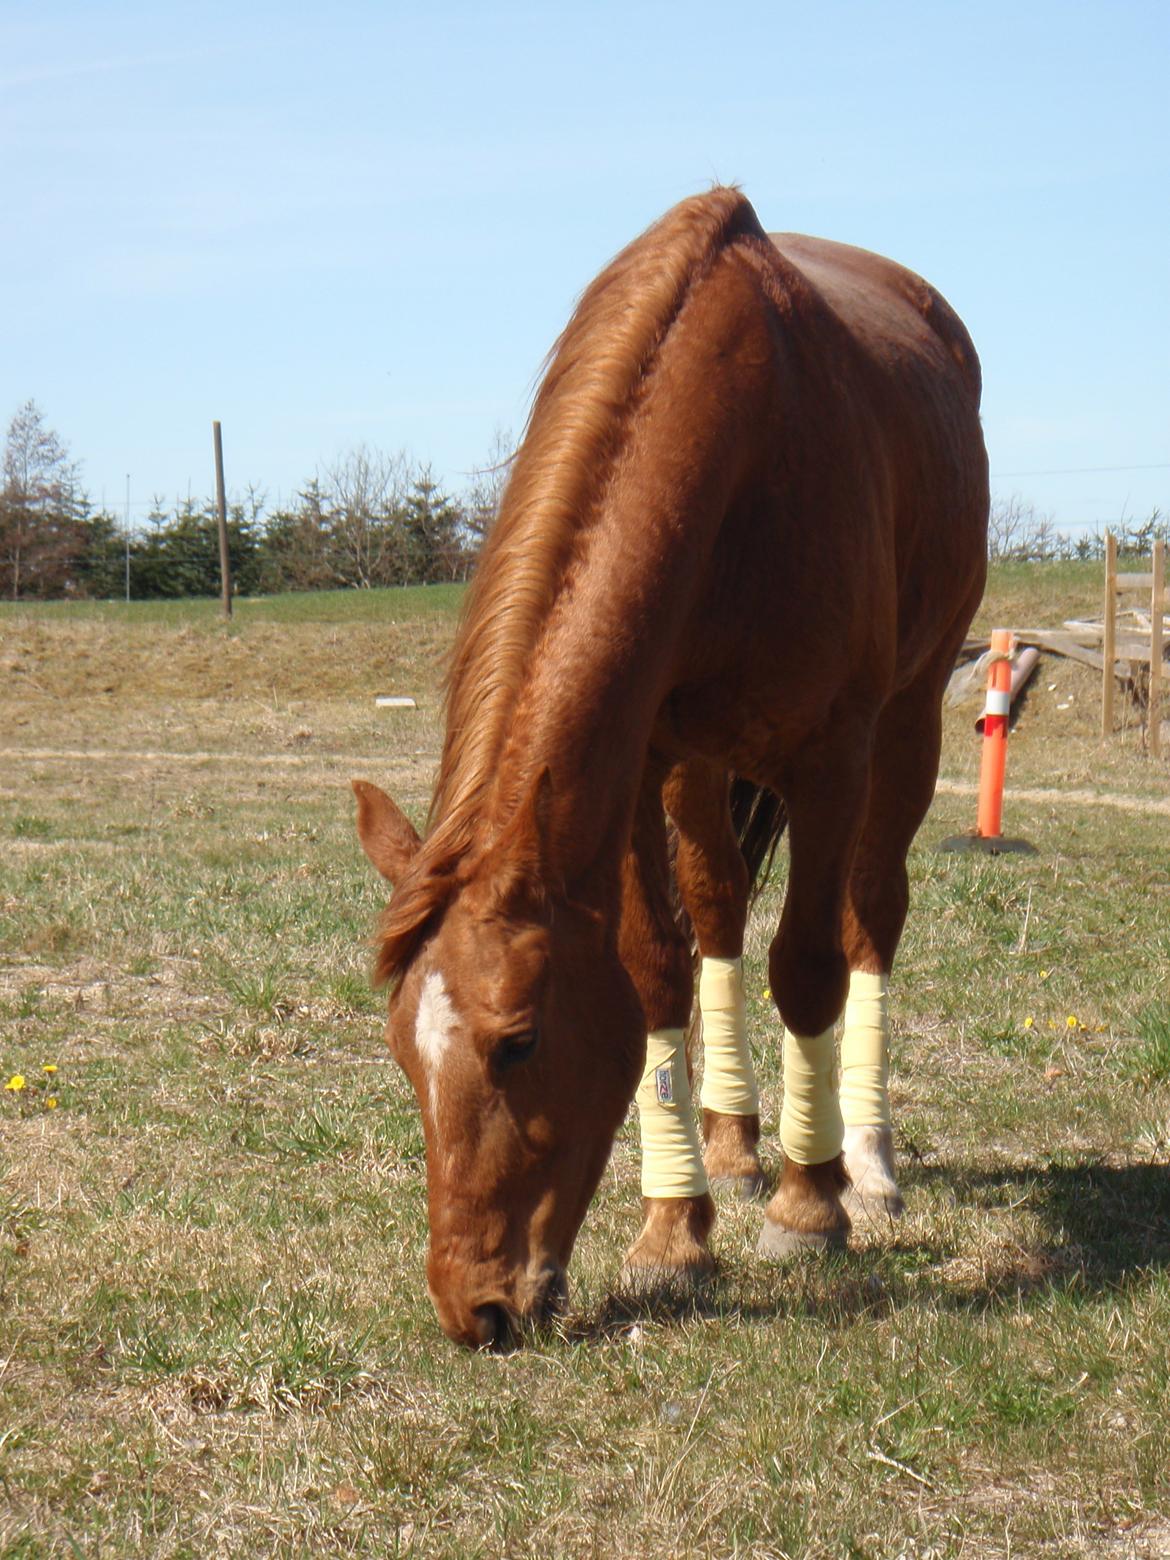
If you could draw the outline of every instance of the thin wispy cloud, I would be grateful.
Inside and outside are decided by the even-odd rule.
[[[108,58],[70,61],[55,61],[27,67],[22,70],[0,74],[0,91],[14,90],[19,88],[100,76],[176,64],[187,64],[195,60],[209,58],[217,51],[202,49],[191,51],[173,51],[149,54],[117,56]]]

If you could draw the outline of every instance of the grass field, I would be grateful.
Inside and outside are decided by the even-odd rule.
[[[421,1136],[410,1091],[381,1048],[381,1000],[367,989],[367,942],[382,896],[351,829],[350,774],[379,780],[421,820],[439,740],[438,679],[460,592],[435,589],[243,602],[226,628],[211,603],[0,610],[0,1073],[25,1087],[0,1091],[0,1556],[906,1556],[1148,1556],[1170,1555],[1170,786],[1142,755],[1137,721],[1103,749],[1093,673],[1046,659],[1012,741],[1006,828],[1040,847],[1035,859],[939,855],[933,844],[974,822],[975,706],[949,711],[942,789],[911,859],[916,904],[896,975],[894,1093],[907,1215],[896,1227],[861,1228],[848,1256],[772,1268],[754,1256],[759,1207],[721,1209],[718,1280],[695,1304],[639,1308],[611,1288],[638,1219],[636,1137],[626,1125],[574,1256],[572,1309],[560,1332],[508,1357],[467,1355],[441,1338],[424,1291],[425,1191]],[[1037,624],[1096,609],[1101,569],[1063,565],[998,570],[979,621]],[[779,1119],[776,1030],[762,962],[778,909],[778,884],[757,911],[748,955],[753,1033],[770,1125]],[[417,696],[414,713],[375,711],[376,693]]]

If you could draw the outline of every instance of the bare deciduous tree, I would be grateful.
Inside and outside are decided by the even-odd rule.
[[[22,595],[56,593],[63,587],[74,549],[74,522],[79,501],[77,467],[60,437],[46,426],[40,407],[31,398],[14,415],[8,427],[3,458],[3,484],[0,488],[0,558],[5,574],[6,593],[16,600]]]
[[[411,477],[410,465],[403,452],[390,456],[362,445],[342,456],[325,472],[328,497],[328,524],[339,584],[368,588],[396,577],[405,561],[397,556],[403,545],[401,520]]]
[[[516,445],[510,431],[497,427],[487,462],[473,473],[473,481],[467,492],[464,508],[464,521],[469,552],[477,554],[495,522],[511,470]]]
[[[1016,494],[1009,498],[995,500],[991,506],[988,531],[988,556],[993,561],[1012,559],[1023,561],[1046,561],[1056,556],[1060,548],[1060,539],[1051,515],[1036,512],[1035,505]]]

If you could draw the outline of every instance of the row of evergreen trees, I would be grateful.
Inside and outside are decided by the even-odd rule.
[[[242,594],[350,587],[366,588],[466,579],[494,515],[502,482],[502,465],[492,469],[462,500],[444,493],[427,469],[405,459],[358,448],[308,483],[292,504],[268,511],[263,495],[251,488],[244,502],[231,505],[227,524],[234,589]],[[0,486],[0,592],[9,599],[106,598],[130,595],[133,599],[217,595],[220,590],[218,527],[214,503],[188,500],[169,507],[157,500],[144,523],[128,535],[118,517],[90,505],[65,446],[46,425],[36,403],[28,402],[9,425]]]
[[[229,549],[235,589],[244,594],[351,587],[368,588],[466,579],[496,514],[507,463],[507,441],[498,436],[493,462],[469,493],[456,500],[441,490],[426,467],[359,447],[308,483],[292,505],[267,511],[263,496],[253,489],[229,511]],[[128,537],[115,516],[92,508],[64,445],[31,400],[17,412],[8,428],[0,477],[0,593],[10,599],[45,599],[71,596],[148,598],[217,595],[220,590],[218,531],[214,504],[189,501],[167,508],[157,500],[144,525]],[[990,558],[1041,562],[1066,558],[1101,560],[1105,534],[1070,536],[1024,501],[1015,497],[993,504],[989,532]],[[1156,537],[1170,542],[1170,520],[1157,510],[1147,520],[1115,526],[1121,557],[1147,557]]]
[[[293,505],[268,512],[257,494],[229,507],[227,527],[233,586],[237,593],[249,595],[316,589],[387,586],[461,580],[467,576],[478,550],[478,537],[463,507],[443,494],[425,472],[415,477],[401,499],[372,513],[341,509],[315,479]],[[127,547],[125,530],[102,512],[88,517],[77,527],[81,547],[74,560],[75,573],[59,593],[104,597],[124,595],[129,574],[129,594],[135,599],[216,595],[221,591],[218,528],[214,504],[209,500],[199,506],[189,501],[167,510],[157,503]]]

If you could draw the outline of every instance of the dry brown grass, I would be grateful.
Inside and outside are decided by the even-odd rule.
[[[636,1305],[611,1290],[621,1251],[636,1227],[636,1142],[623,1130],[574,1261],[575,1304],[562,1332],[505,1359],[460,1356],[438,1336],[422,1285],[425,1216],[421,1137],[409,1090],[383,1053],[364,949],[381,896],[353,842],[347,781],[355,758],[421,815],[438,746],[435,665],[451,619],[446,611],[383,634],[369,614],[330,624],[243,622],[228,636],[212,622],[142,622],[121,637],[101,615],[0,618],[0,657],[28,664],[0,692],[0,1067],[33,1080],[23,1096],[0,1095],[0,1553],[7,1555],[318,1555],[1071,1556],[1166,1554],[1170,1512],[1170,1194],[1167,1183],[1170,1053],[1158,1048],[1170,935],[1163,907],[1170,857],[1165,819],[1061,801],[1009,801],[1009,826],[1041,846],[1034,862],[944,858],[929,843],[973,821],[970,797],[941,795],[911,862],[916,904],[898,976],[895,1098],[909,1214],[897,1228],[862,1227],[847,1259],[774,1269],[754,1256],[759,1208],[725,1207],[716,1232],[721,1274],[696,1304]],[[1092,679],[1043,667],[1009,759],[1017,784],[1166,797],[1132,730],[1103,754],[1091,720]],[[775,890],[753,928],[748,975],[766,1121],[777,1120],[779,1083],[762,959]],[[973,711],[950,714],[944,772],[960,781],[974,773]],[[408,685],[423,701],[412,716],[375,712],[372,696]],[[1070,591],[1041,580],[1063,616]]]

